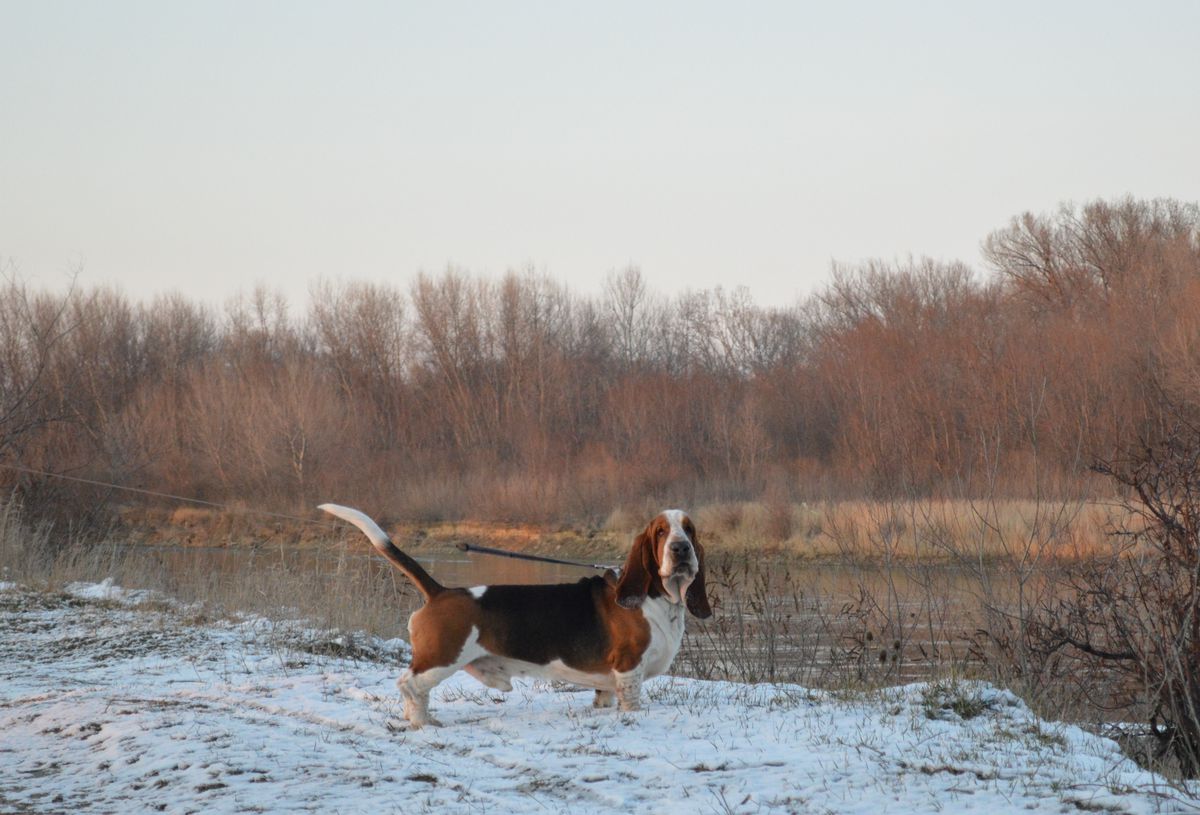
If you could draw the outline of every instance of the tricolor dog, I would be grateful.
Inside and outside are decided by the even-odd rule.
[[[431,688],[461,669],[489,687],[508,692],[514,675],[555,679],[595,689],[595,707],[606,707],[618,702],[622,710],[638,710],[642,680],[665,673],[679,649],[684,631],[684,608],[701,619],[712,616],[704,581],[704,555],[692,521],[679,509],[658,514],[638,536],[619,576],[591,577],[570,584],[481,586],[468,589],[443,587],[412,558],[399,550],[373,520],[356,509],[325,503],[320,508],[358,527],[381,553],[410,578],[426,601],[408,620],[413,662],[397,683],[403,699],[405,715],[413,728],[438,723],[429,716],[428,704]]]

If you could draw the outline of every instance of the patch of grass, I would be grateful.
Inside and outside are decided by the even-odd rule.
[[[1061,733],[1053,732],[1045,728],[1039,720],[1029,725],[1023,730],[1023,734],[1041,746],[1053,749],[1065,749],[1067,746],[1067,740]]]
[[[955,718],[966,721],[978,717],[994,707],[994,701],[983,696],[978,685],[955,679],[931,681],[922,692],[922,708],[929,719],[950,719]]]
[[[373,642],[351,632],[340,632],[336,631],[320,632],[286,630],[273,636],[276,644],[288,650],[315,656],[371,662],[387,661],[390,656],[380,650]]]
[[[1073,806],[1079,811],[1088,812],[1099,812],[1116,813],[1125,811],[1124,807],[1120,805],[1086,799],[1081,798],[1077,796],[1064,797],[1064,802]]]

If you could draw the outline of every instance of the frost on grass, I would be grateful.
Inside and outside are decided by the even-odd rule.
[[[154,811],[523,812],[955,812],[1192,811],[1181,795],[1122,757],[1114,742],[1036,719],[1014,695],[980,684],[914,685],[865,695],[824,693],[795,686],[751,685],[664,678],[647,683],[642,713],[626,714],[591,708],[591,693],[538,683],[518,683],[513,693],[497,694],[461,673],[435,690],[434,705],[446,728],[409,732],[399,712],[394,683],[406,652],[402,645],[256,619],[202,623],[182,608],[114,592],[114,587],[73,587],[68,595],[40,595],[8,586],[0,598],[0,811],[69,812]]]

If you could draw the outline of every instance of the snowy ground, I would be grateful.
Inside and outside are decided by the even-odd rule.
[[[394,684],[404,644],[355,641],[264,621],[213,622],[149,597],[103,585],[75,586],[68,595],[42,595],[0,583],[0,812],[621,812],[811,812],[815,813],[1016,812],[1194,812],[1177,792],[1123,758],[1114,743],[1076,729],[1039,721],[1012,695],[983,686],[912,686],[850,699],[789,686],[751,686],[666,678],[649,683],[640,714],[591,709],[591,694],[526,683],[505,697],[460,674],[434,691],[434,710],[446,726],[410,732],[400,718]],[[965,704],[966,720],[940,704],[953,699]]]

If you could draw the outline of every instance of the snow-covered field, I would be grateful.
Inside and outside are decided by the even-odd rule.
[[[811,813],[1020,812],[1191,812],[1195,807],[1167,785],[1122,757],[1114,743],[1074,728],[1040,721],[1014,696],[982,685],[917,686],[843,697],[793,686],[744,685],[665,678],[649,682],[638,714],[591,709],[591,693],[526,682],[505,697],[460,674],[435,690],[433,708],[446,727],[409,732],[400,717],[394,684],[405,654],[403,642],[354,641],[279,623],[210,621],[155,598],[99,585],[75,585],[66,595],[44,595],[0,583],[0,812],[615,812],[798,812]],[[940,704],[955,699],[965,702],[966,720]]]

